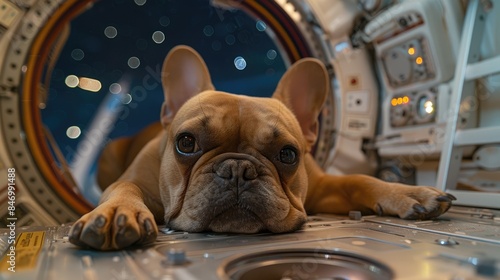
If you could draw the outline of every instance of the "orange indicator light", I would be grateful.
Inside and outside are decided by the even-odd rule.
[[[410,98],[408,96],[404,96],[402,97],[392,98],[391,100],[391,104],[392,106],[396,106],[404,104],[408,104],[410,102]]]

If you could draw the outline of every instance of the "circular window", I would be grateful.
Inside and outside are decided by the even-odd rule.
[[[304,19],[307,12],[289,3],[280,4],[273,1],[235,1],[235,6],[218,5],[216,1],[199,0],[193,1],[167,0],[154,1],[100,0],[35,1],[19,22],[6,53],[1,79],[4,93],[11,97],[1,101],[2,130],[10,155],[30,196],[26,201],[25,213],[34,212],[41,208],[47,212],[50,220],[58,223],[71,221],[92,209],[98,201],[101,192],[95,178],[96,162],[103,147],[113,139],[134,134],[146,126],[158,121],[163,97],[160,72],[164,57],[174,46],[182,44],[191,46],[201,54],[210,70],[214,84],[217,89],[234,93],[257,96],[270,96],[287,67],[302,57],[314,56],[325,60],[325,51],[319,47],[318,38]],[[333,145],[328,133],[322,133],[317,149],[325,154]],[[331,122],[333,108],[331,96],[321,123]]]

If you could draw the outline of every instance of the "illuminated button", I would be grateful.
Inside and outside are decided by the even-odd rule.
[[[394,106],[405,104],[407,104],[411,101],[410,100],[408,96],[403,96],[405,97],[400,97],[391,99],[391,105]]]
[[[429,91],[422,91],[424,92],[419,92],[415,98],[416,101],[415,106],[415,122],[419,124],[432,122],[435,119],[436,111],[435,94]]]
[[[426,113],[431,114],[434,110],[433,102],[431,101],[426,101],[424,105]]]

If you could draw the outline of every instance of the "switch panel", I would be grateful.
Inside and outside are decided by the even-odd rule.
[[[346,111],[350,113],[367,113],[369,109],[369,104],[370,100],[369,96],[369,92],[365,91],[354,91],[352,92],[348,92],[347,95],[347,104]]]

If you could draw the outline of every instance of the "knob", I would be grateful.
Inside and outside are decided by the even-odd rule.
[[[186,258],[186,254],[184,250],[179,248],[172,248],[167,251],[166,258],[167,256],[166,264],[171,265],[183,265],[189,263],[188,259]]]
[[[450,246],[457,245],[460,243],[451,238],[443,238],[441,239],[437,239],[435,242],[440,245],[446,246]]]

